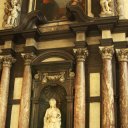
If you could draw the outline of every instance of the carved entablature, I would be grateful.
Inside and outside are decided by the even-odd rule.
[[[7,0],[5,3],[5,8],[4,12],[5,12],[4,16],[3,27],[6,28],[10,28],[18,26],[20,17],[21,8],[21,4],[20,0]]]

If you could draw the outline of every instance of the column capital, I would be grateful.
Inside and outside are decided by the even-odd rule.
[[[101,55],[102,55],[102,59],[112,59],[112,57],[114,53],[114,46],[101,46],[99,47],[100,51]]]
[[[16,59],[13,59],[15,58],[10,55],[6,55],[2,57],[0,57],[0,61],[3,61],[3,67],[11,67],[12,63],[15,63],[16,61]]]
[[[77,61],[85,61],[86,57],[88,56],[88,52],[87,48],[77,48],[79,49],[74,49],[74,52],[76,56]]]
[[[22,53],[21,55],[23,58],[25,62],[25,65],[30,65],[32,61],[36,56],[34,53]]]
[[[127,62],[128,60],[128,48],[124,49],[116,49],[116,53],[118,58],[118,61],[122,61]]]

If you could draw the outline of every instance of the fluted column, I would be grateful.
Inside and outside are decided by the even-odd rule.
[[[22,55],[24,59],[25,63],[24,69],[23,80],[22,86],[21,99],[20,109],[19,120],[18,128],[29,128],[30,112],[31,94],[32,78],[31,69],[31,65],[30,67],[31,62],[35,56],[31,53],[27,53]]]
[[[116,50],[117,56],[118,56],[119,66],[119,77],[120,75],[119,80],[119,97],[120,113],[120,128],[127,128],[128,126],[128,64],[127,66],[128,58],[128,49],[121,49],[119,50],[120,49]]]
[[[87,49],[81,48],[74,50],[76,54],[76,73],[75,88],[75,94],[74,109],[74,128],[85,128],[85,123],[86,125],[85,121],[86,107],[85,89],[86,89],[85,84],[85,60],[88,54],[88,53]]]
[[[6,121],[7,109],[8,99],[9,87],[10,75],[10,71],[12,63],[15,62],[15,59],[10,55],[6,56],[4,56],[3,59],[3,67],[1,79],[1,82],[0,89],[1,87],[0,92],[1,90],[0,95],[0,128],[5,128]]]
[[[102,55],[103,64],[102,75],[102,128],[115,128],[115,124],[114,111],[114,97],[113,84],[112,67],[112,58],[114,51],[113,46],[108,46],[104,47],[100,47],[100,51]]]

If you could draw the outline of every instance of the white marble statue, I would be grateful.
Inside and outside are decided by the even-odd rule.
[[[101,10],[102,8],[101,15],[110,15],[114,12],[112,12],[112,7],[111,6],[112,0],[100,0]]]
[[[21,10],[20,4],[19,4],[18,0],[11,0],[11,8],[7,9],[10,11],[10,15],[8,17],[7,21],[7,25],[11,26],[15,26],[14,27],[18,25],[19,14]]]
[[[56,100],[52,98],[51,100],[50,98],[49,105],[50,103],[50,108],[47,109],[44,117],[44,127],[42,128],[61,128],[61,114],[60,110],[56,107]]]

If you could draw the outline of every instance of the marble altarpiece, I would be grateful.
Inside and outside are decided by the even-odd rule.
[[[48,126],[51,128],[53,122],[53,125],[63,128],[127,128],[128,124],[128,53],[127,45],[128,37],[128,16],[127,12],[128,4],[121,0],[39,0],[5,0],[3,4],[3,11],[0,29],[0,128],[44,128]],[[50,120],[47,114],[49,109],[53,110],[57,110],[58,117],[51,123],[47,123],[46,119]],[[50,100],[52,99],[54,105],[52,107]]]

